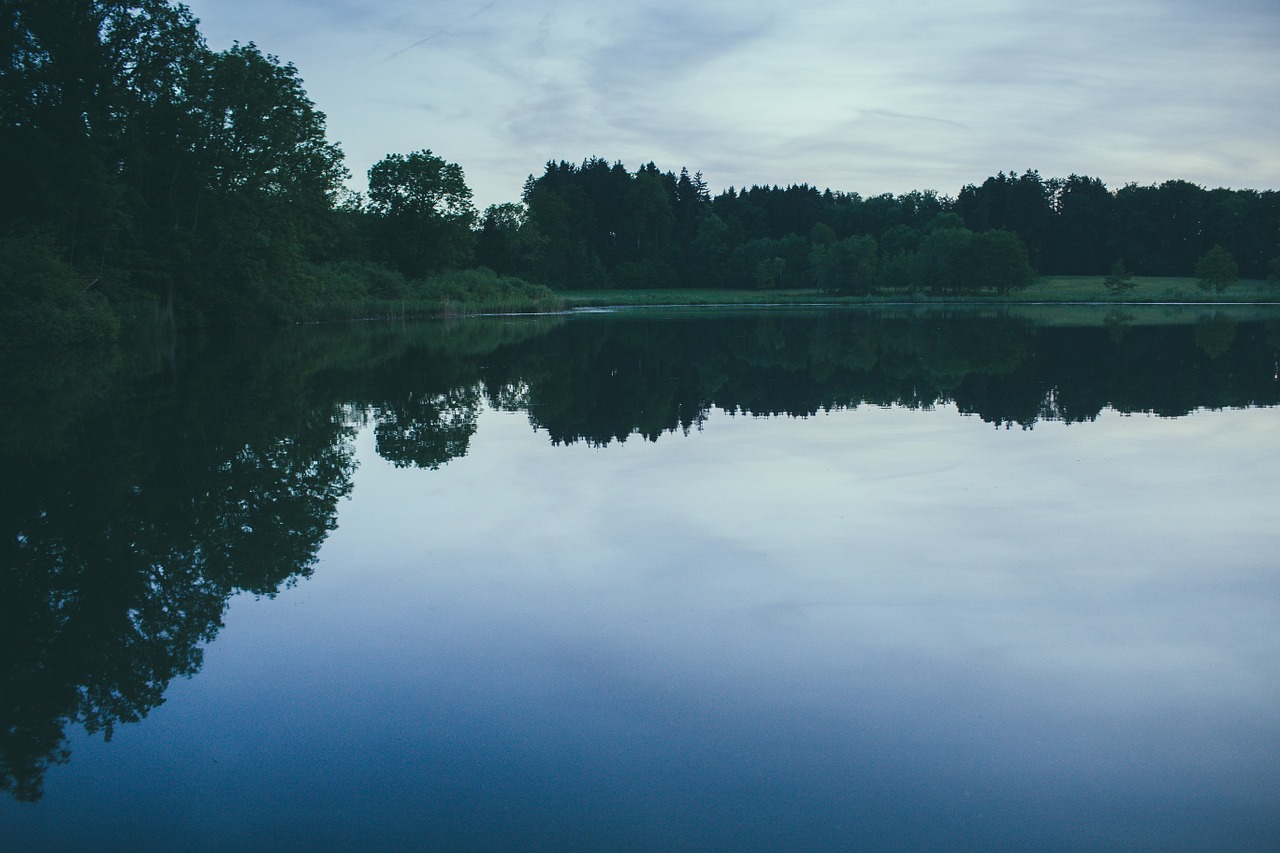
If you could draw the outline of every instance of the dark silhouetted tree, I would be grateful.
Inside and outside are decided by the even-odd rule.
[[[1136,284],[1122,259],[1118,259],[1113,264],[1108,275],[1104,278],[1104,286],[1111,294],[1120,294],[1136,288]]]
[[[378,231],[384,257],[407,276],[416,277],[465,265],[472,260],[472,228],[475,218],[472,195],[460,166],[445,161],[427,149],[407,154],[390,154],[369,169],[368,207],[379,223]]]
[[[1205,290],[1212,289],[1216,292],[1221,293],[1238,280],[1238,266],[1233,256],[1220,245],[1215,245],[1196,262],[1195,273],[1199,286]]]

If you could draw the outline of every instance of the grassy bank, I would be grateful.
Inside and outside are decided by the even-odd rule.
[[[1102,276],[1050,276],[1037,279],[1029,288],[1006,295],[984,294],[968,296],[928,295],[906,291],[881,293],[868,296],[843,296],[814,289],[772,290],[663,289],[647,290],[561,291],[557,293],[567,308],[720,305],[884,304],[908,303],[913,304],[1015,304],[1038,303],[1126,305],[1147,303],[1220,304],[1258,303],[1280,304],[1280,284],[1260,280],[1240,281],[1222,293],[1201,290],[1194,278],[1134,277],[1135,287],[1122,295],[1108,292]]]
[[[1047,276],[1016,293],[951,296],[902,291],[862,296],[845,296],[815,289],[741,290],[695,288],[558,291],[481,269],[452,272],[424,280],[408,280],[384,268],[366,264],[344,264],[322,269],[317,298],[298,309],[293,319],[304,322],[381,318],[418,318],[500,313],[535,313],[577,308],[799,305],[1021,305],[1076,306],[1081,309],[1109,311],[1128,305],[1153,304],[1211,305],[1280,304],[1280,284],[1262,280],[1240,281],[1221,293],[1202,290],[1194,278],[1135,277],[1133,289],[1118,295],[1106,290],[1103,276]]]
[[[395,318],[429,318],[494,313],[531,313],[563,310],[564,303],[551,289],[516,278],[500,276],[487,269],[474,269],[451,272],[424,279],[407,279],[394,271],[367,262],[326,265],[317,270],[317,285],[310,300],[295,309],[288,318],[296,322],[313,322]]]
[[[1167,302],[1207,304],[1263,302],[1280,304],[1280,284],[1263,280],[1244,280],[1231,285],[1224,293],[1202,290],[1195,278],[1153,277],[1134,277],[1135,288],[1122,294],[1112,294],[1105,289],[1103,276],[1047,276],[1038,279],[1028,288],[1016,294],[1010,301],[1045,302],[1089,302],[1134,303]]]
[[[687,289],[642,289],[579,291],[557,291],[558,295],[568,308],[580,308],[625,306],[629,307],[644,306],[656,307],[667,306],[800,304],[830,303],[848,301],[814,289],[772,290]]]

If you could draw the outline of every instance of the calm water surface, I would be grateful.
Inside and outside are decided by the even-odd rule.
[[[24,366],[5,381],[3,462],[16,480],[0,507],[4,585],[0,600],[0,826],[4,849],[1031,849],[1274,850],[1280,842],[1280,408],[1275,319],[1130,316],[1066,326],[999,317],[786,313],[589,316],[303,331],[276,338]]]

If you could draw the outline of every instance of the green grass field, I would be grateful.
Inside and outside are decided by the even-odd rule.
[[[558,295],[569,308],[602,307],[626,307],[836,304],[840,305],[877,304],[1010,304],[1045,303],[1114,305],[1168,303],[1211,305],[1251,303],[1280,304],[1280,284],[1259,280],[1239,281],[1222,294],[1201,290],[1194,278],[1134,277],[1136,287],[1124,294],[1110,294],[1104,286],[1102,276],[1050,276],[1040,278],[1024,290],[1004,296],[985,294],[973,296],[928,296],[917,293],[883,293],[870,296],[840,296],[813,289],[781,290],[738,290],[692,289],[574,291],[557,291]]]
[[[710,305],[719,306],[784,304],[827,304],[852,301],[847,298],[834,297],[814,289],[776,290],[688,289],[657,289],[574,291],[556,291],[558,295],[568,308],[631,306],[653,307]]]
[[[1136,287],[1123,295],[1107,293],[1101,276],[1056,276],[1039,278],[1029,288],[1009,295],[933,296],[910,292],[882,293],[870,296],[841,296],[813,289],[775,290],[670,289],[638,290],[553,291],[513,280],[500,280],[491,275],[461,282],[432,281],[413,285],[418,290],[402,299],[378,299],[362,294],[355,298],[325,302],[300,313],[300,321],[342,320],[355,318],[457,316],[490,313],[536,313],[578,308],[740,307],[778,305],[795,306],[904,306],[926,308],[933,306],[988,306],[1006,311],[1012,308],[1070,324],[1078,317],[1091,324],[1131,306],[1147,306],[1143,316],[1149,316],[1156,306],[1167,305],[1170,313],[1185,316],[1188,306],[1245,308],[1259,304],[1280,306],[1280,285],[1260,280],[1238,282],[1222,294],[1202,291],[1193,278],[1135,278]]]
[[[1149,277],[1133,277],[1137,287],[1123,294],[1110,294],[1104,286],[1102,276],[1048,276],[1037,279],[1029,288],[1015,295],[1012,301],[1029,302],[1073,302],[1150,303],[1169,302],[1207,304],[1260,302],[1271,303],[1280,302],[1280,285],[1263,280],[1242,280],[1231,286],[1223,293],[1201,290],[1195,278]]]

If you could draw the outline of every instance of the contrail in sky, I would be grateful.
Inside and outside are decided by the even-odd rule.
[[[380,61],[384,63],[402,54],[448,33],[451,27],[470,20],[474,18],[496,5],[499,0],[493,0],[471,13],[449,23],[427,36],[403,48],[388,55]]]

